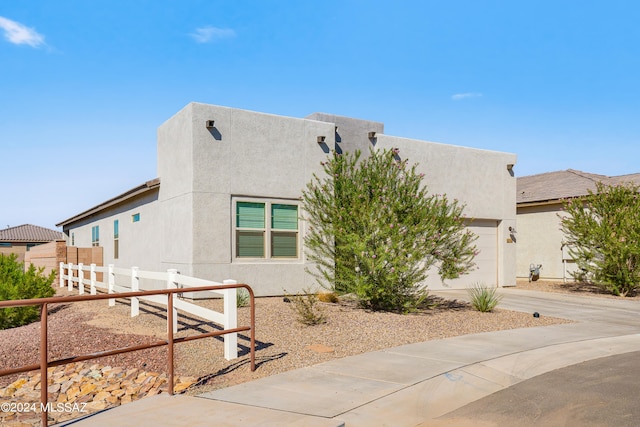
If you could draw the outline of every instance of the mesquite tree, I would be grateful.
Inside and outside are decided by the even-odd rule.
[[[600,286],[618,296],[625,296],[640,289],[640,209],[639,186],[632,184],[609,186],[598,182],[595,192],[589,191],[588,195],[582,198],[571,199],[564,202],[564,209],[566,216],[561,217],[561,228],[565,235],[566,242],[569,246],[569,253],[576,262],[580,278]]]
[[[364,306],[375,309],[406,312],[414,309],[427,297],[427,291],[421,283],[427,276],[427,271],[436,265],[442,279],[456,278],[474,268],[475,247],[473,243],[477,237],[464,227],[463,206],[457,200],[451,201],[444,195],[429,195],[423,183],[423,175],[416,172],[416,165],[409,166],[406,160],[399,160],[397,149],[389,150],[372,150],[369,157],[361,158],[361,152],[340,154],[333,152],[327,162],[323,162],[324,176],[315,175],[303,193],[303,207],[309,227],[304,239],[308,257],[316,266],[310,270],[323,286],[339,293],[355,293]]]

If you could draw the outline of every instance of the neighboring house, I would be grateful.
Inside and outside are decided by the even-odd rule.
[[[158,129],[157,173],[159,177],[60,223],[70,246],[104,246],[104,264],[163,271],[174,267],[183,274],[219,281],[229,278],[251,285],[258,295],[281,295],[284,291],[295,292],[315,286],[315,279],[304,270],[311,265],[304,254],[303,241],[306,227],[300,202],[302,191],[314,175],[323,173],[321,164],[332,150],[351,152],[359,148],[367,156],[371,148],[399,148],[401,157],[418,164],[431,193],[443,193],[466,204],[465,214],[469,219],[469,228],[480,236],[477,245],[480,251],[476,259],[479,268],[462,278],[442,283],[435,272],[424,282],[431,288],[470,286],[475,283],[503,286],[515,285],[515,247],[508,238],[508,228],[516,226],[515,198],[516,180],[513,175],[514,154],[460,147],[385,135],[382,123],[318,113],[302,118],[286,117],[191,102]]]
[[[517,244],[517,278],[528,278],[531,264],[541,264],[540,277],[548,279],[569,279],[577,267],[564,244],[564,235],[560,229],[563,203],[564,199],[580,197],[596,191],[596,185],[599,181],[607,185],[619,185],[626,182],[640,183],[640,174],[635,174],[610,177],[569,169],[564,171],[559,171],[521,177],[517,178],[517,223],[515,237]]]
[[[20,226],[10,227],[0,230],[0,253],[7,255],[13,253],[17,255],[18,262],[24,262],[25,254],[31,247],[57,240],[65,239],[63,233],[50,229],[29,224],[25,224]]]

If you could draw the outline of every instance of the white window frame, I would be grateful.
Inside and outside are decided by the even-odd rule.
[[[234,196],[231,203],[232,235],[231,253],[233,262],[249,262],[253,263],[257,262],[272,263],[297,263],[301,262],[303,258],[301,245],[303,225],[300,217],[301,205],[299,199],[259,198]],[[236,216],[238,202],[257,203],[261,203],[265,205],[265,229],[255,229],[255,231],[264,231],[264,257],[241,257],[237,256],[237,232],[238,230]],[[275,204],[279,204],[296,206],[298,215],[297,224],[297,230],[284,230],[272,229],[271,224],[271,206]],[[273,257],[271,253],[272,251],[272,231],[292,232],[296,232],[296,241],[297,255],[294,257]],[[249,231],[253,229],[241,228],[239,229]]]
[[[99,225],[94,225],[96,226],[92,226],[92,241],[91,246],[94,247],[98,247],[100,246],[100,242],[99,233],[100,229]]]

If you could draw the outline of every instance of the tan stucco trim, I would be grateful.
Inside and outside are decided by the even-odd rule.
[[[564,199],[565,200],[572,199],[581,197],[583,196],[578,196],[574,197],[570,197],[562,199],[553,199],[540,201],[526,202],[519,202],[516,204],[517,208],[525,207],[544,206],[558,204],[562,204]]]

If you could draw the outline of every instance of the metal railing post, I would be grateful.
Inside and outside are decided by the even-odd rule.
[[[48,413],[47,409],[48,395],[48,341],[47,343],[48,335],[48,328],[47,303],[41,304],[40,329],[40,381],[41,393],[40,397],[41,405],[41,426],[48,426]]]
[[[177,276],[178,272],[177,269],[167,269],[168,276],[167,283],[167,289],[178,289]],[[173,333],[177,333],[178,323],[178,318],[177,309],[173,308],[173,319],[172,323],[167,326],[172,328]],[[177,294],[173,293],[175,294],[171,294],[172,304],[173,307],[173,301],[177,298]]]
[[[174,394],[174,365],[173,361],[174,355],[174,347],[173,326],[174,319],[173,296],[172,294],[168,294],[167,307],[167,332],[168,340],[167,338],[168,346],[168,382],[169,394],[172,395]]]
[[[255,357],[255,296],[252,288],[248,286],[243,287],[248,291],[250,298],[250,368],[252,372],[256,370]]]

